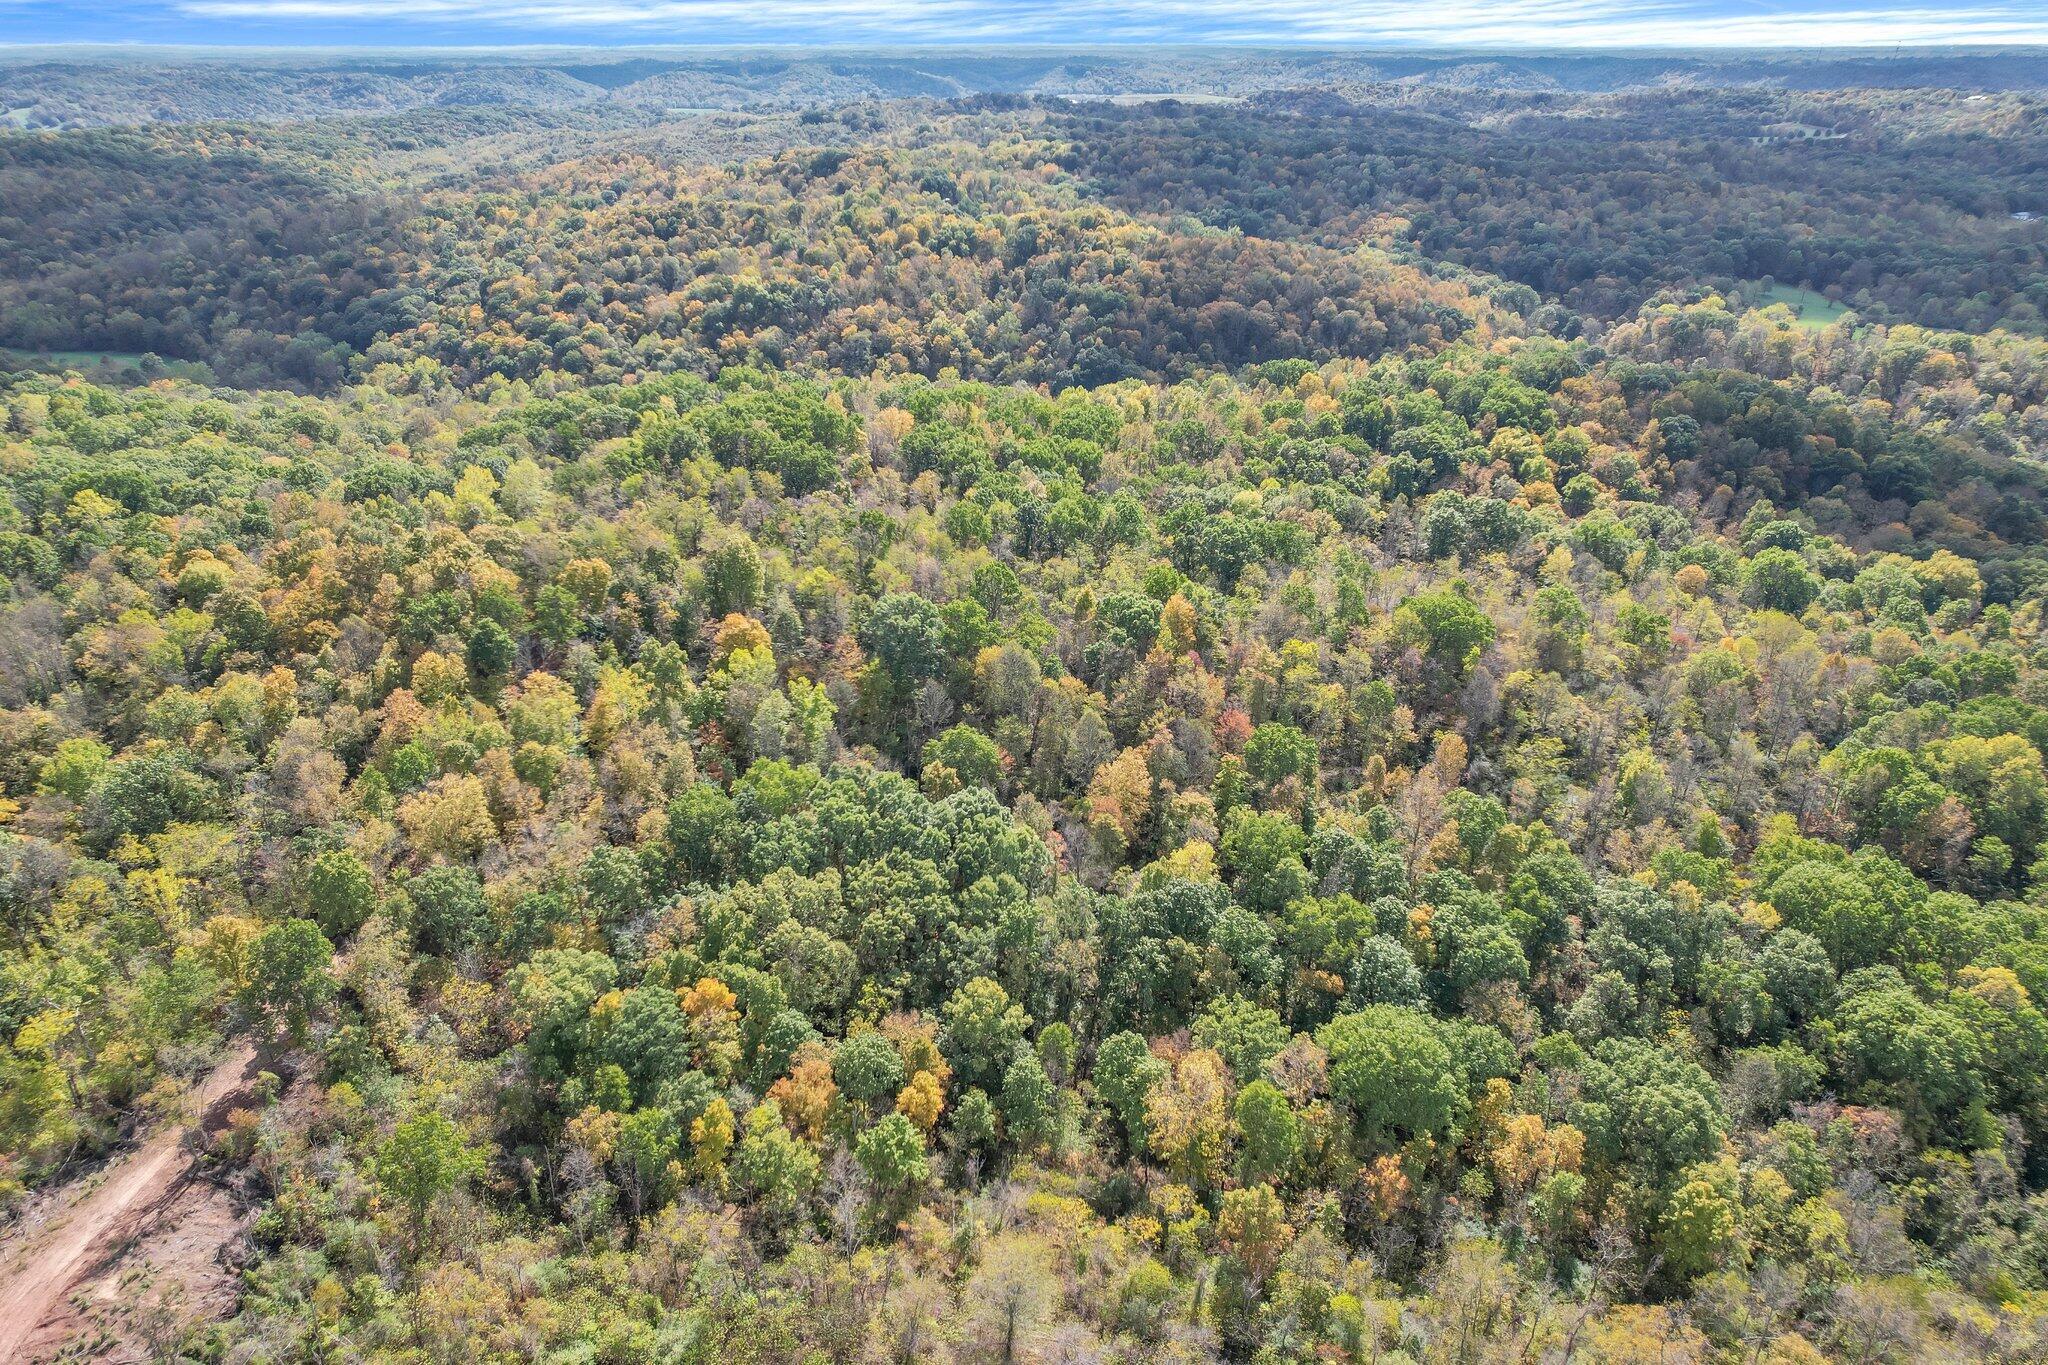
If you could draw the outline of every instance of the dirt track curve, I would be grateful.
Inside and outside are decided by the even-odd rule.
[[[56,1195],[44,1212],[0,1236],[0,1362],[35,1359],[70,1335],[76,1316],[70,1297],[99,1278],[116,1273],[126,1251],[176,1212],[181,1190],[193,1181],[204,1136],[222,1128],[231,1109],[244,1102],[257,1073],[255,1051],[240,1044],[205,1078],[192,1098],[192,1115],[187,1121],[167,1124],[139,1146]]]

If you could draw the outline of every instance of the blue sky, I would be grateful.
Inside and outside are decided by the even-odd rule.
[[[1782,47],[2048,43],[2048,0],[1534,0],[1004,0],[0,0],[0,43],[165,43],[286,46],[729,45],[1041,44],[1178,43],[1492,47]]]

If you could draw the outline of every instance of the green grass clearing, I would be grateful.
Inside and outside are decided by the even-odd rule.
[[[1759,306],[1782,304],[1789,308],[1800,326],[1818,331],[1838,320],[1849,311],[1845,306],[1831,301],[1816,291],[1775,283],[1760,297]]]
[[[0,346],[0,356],[12,361],[34,365],[53,365],[84,369],[103,365],[119,367],[138,364],[143,358],[143,353],[84,350],[32,350]]]
[[[0,369],[24,369],[54,371],[75,371],[101,378],[113,378],[140,365],[145,358],[144,353],[97,350],[39,350],[0,346]],[[189,379],[201,382],[212,382],[211,372],[204,364],[159,357],[157,370],[153,374]]]

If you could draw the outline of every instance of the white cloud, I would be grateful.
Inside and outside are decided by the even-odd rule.
[[[2048,10],[2035,0],[1843,5],[1814,0],[1799,6],[1748,1],[1732,14],[1697,0],[1449,0],[1423,5],[1401,0],[1105,0],[597,0],[178,0],[182,13],[215,19],[358,21],[377,24],[578,30],[658,39],[665,32],[697,41],[754,40],[763,32],[808,34],[823,42],[1009,41],[1062,43],[1124,41],[1434,45],[1465,47],[1816,47],[2048,42]]]

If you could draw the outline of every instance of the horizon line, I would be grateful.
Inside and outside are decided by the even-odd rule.
[[[683,53],[705,49],[791,53],[906,53],[926,51],[1020,51],[1181,50],[1196,53],[1257,52],[1406,53],[1423,52],[1513,55],[1639,54],[1665,56],[1726,56],[1731,54],[1814,55],[1846,54],[1892,61],[1930,53],[1950,56],[2048,50],[2048,41],[1944,42],[1897,43],[1885,41],[1820,44],[1733,43],[1659,44],[1566,43],[1552,46],[1533,44],[1461,44],[1391,39],[1369,42],[1274,38],[1261,41],[1181,39],[1168,41],[1139,37],[1068,41],[1019,39],[1003,41],[927,39],[900,43],[825,43],[717,39],[476,44],[395,41],[307,42],[232,41],[197,42],[86,38],[55,40],[19,40],[0,37],[0,52],[85,50],[122,52],[337,53],[434,52],[456,54],[535,54],[555,52],[662,51]]]

